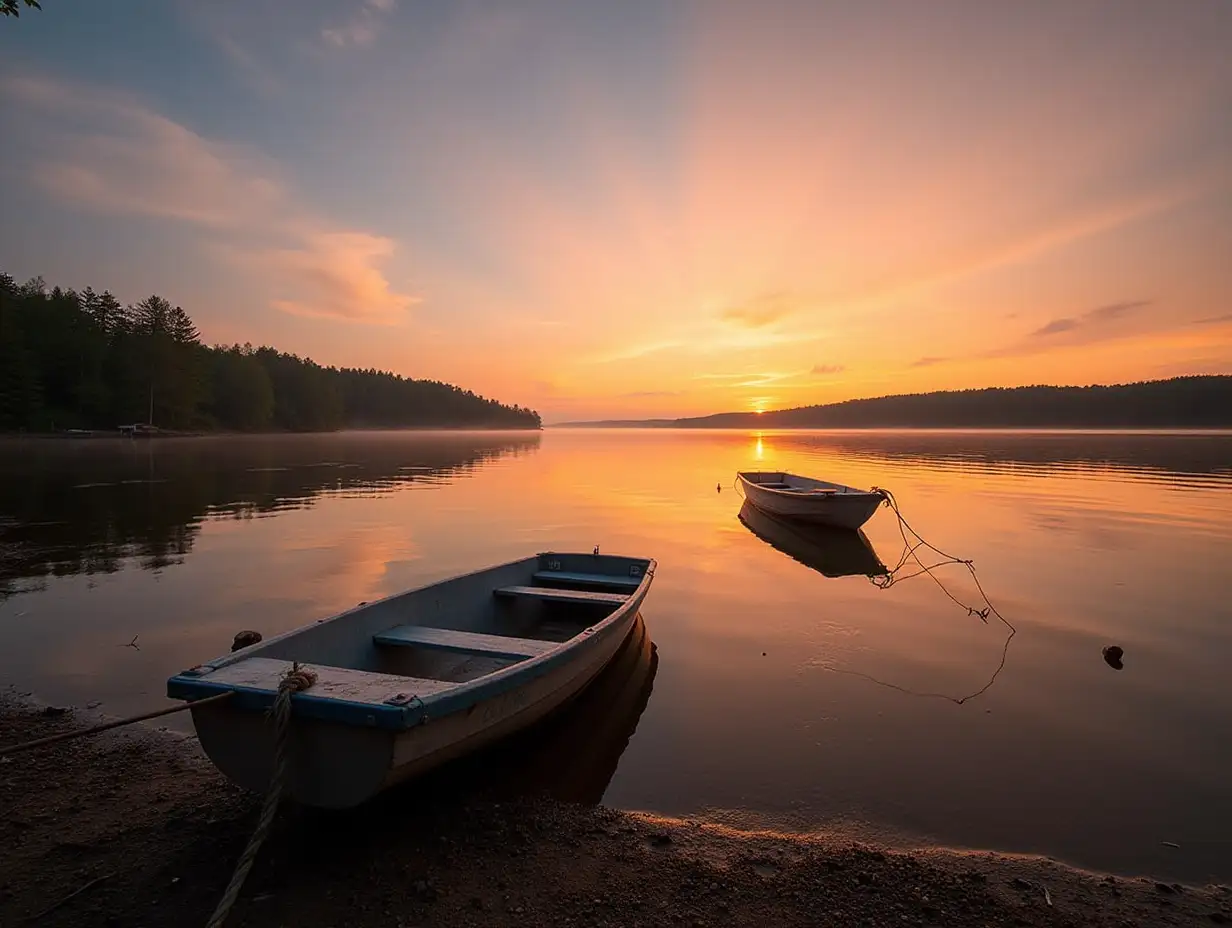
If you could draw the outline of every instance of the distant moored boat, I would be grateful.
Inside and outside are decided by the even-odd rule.
[[[739,472],[737,478],[747,500],[760,510],[777,516],[849,529],[859,529],[872,515],[885,498],[879,491],[861,490],[847,486],[783,472]]]

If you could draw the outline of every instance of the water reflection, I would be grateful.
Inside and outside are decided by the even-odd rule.
[[[934,430],[865,431],[777,432],[772,436],[773,445],[784,450],[822,450],[838,453],[849,459],[906,464],[918,463],[939,470],[991,469],[1023,473],[1135,472],[1140,476],[1170,479],[1176,475],[1209,475],[1217,479],[1207,485],[1218,485],[1232,474],[1232,461],[1227,460],[1228,432],[1041,432]],[[759,435],[755,457],[763,460],[766,443]]]
[[[602,798],[650,700],[659,663],[658,652],[640,615],[623,644],[611,661],[585,690],[558,712],[535,727],[476,756],[462,759],[438,771],[444,790],[465,794],[480,791],[499,797],[546,794],[563,801],[596,805]],[[422,793],[423,783],[409,791]]]
[[[872,577],[889,574],[889,570],[881,560],[862,531],[853,531],[825,526],[789,522],[765,513],[746,501],[738,513],[739,521],[755,535],[771,546],[827,577],[861,576]]]
[[[81,442],[47,440],[0,441],[0,601],[17,592],[45,588],[47,578],[114,573],[130,562],[152,571],[181,563],[192,549],[203,522],[213,519],[252,519],[310,506],[321,496],[372,497],[413,485],[440,486],[463,478],[495,459],[535,452],[541,437],[536,433],[424,433],[421,441],[404,433],[369,433],[169,439],[156,441],[100,440]]]

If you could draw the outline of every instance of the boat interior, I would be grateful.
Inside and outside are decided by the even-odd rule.
[[[766,489],[813,494],[856,493],[866,493],[848,486],[782,472],[743,472],[739,475],[750,483]]]
[[[422,698],[547,653],[607,618],[636,592],[652,562],[647,559],[578,554],[543,554],[371,603],[195,669],[212,690],[221,686],[273,692],[294,661],[310,665],[319,676],[312,695],[355,702],[385,702],[400,679]]]

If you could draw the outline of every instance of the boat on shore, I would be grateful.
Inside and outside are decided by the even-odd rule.
[[[545,553],[396,595],[352,609],[176,674],[166,684],[169,697],[192,701],[230,693],[226,699],[192,707],[194,725],[205,754],[232,781],[255,792],[267,789],[276,765],[275,727],[267,716],[289,671],[310,670],[312,685],[290,696],[291,717],[286,746],[286,793],[303,804],[337,809],[357,805],[385,788],[524,729],[570,701],[607,666],[633,628],[654,575],[655,560],[595,554]]]
[[[738,482],[746,500],[764,512],[780,517],[853,530],[858,529],[871,517],[885,498],[881,492],[873,490],[862,490],[844,485],[783,472],[738,472]]]
[[[763,512],[746,499],[738,515],[740,522],[753,534],[766,543],[797,561],[829,578],[852,576],[878,577],[888,574],[889,570],[879,557],[869,541],[862,531],[833,527],[828,525],[793,522]]]

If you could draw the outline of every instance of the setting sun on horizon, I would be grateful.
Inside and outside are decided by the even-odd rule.
[[[540,411],[545,422],[772,410],[891,393],[1044,383],[1112,383],[1232,371],[1232,55],[1232,17],[1223,3],[1074,3],[1046,7],[965,2],[435,5],[392,0],[197,3],[144,0],[130,5],[53,3],[0,26],[0,128],[6,140],[0,270],[67,286],[109,288],[125,303],[157,293],[190,312],[206,342],[267,344],[331,365],[381,369],[445,382]]]

